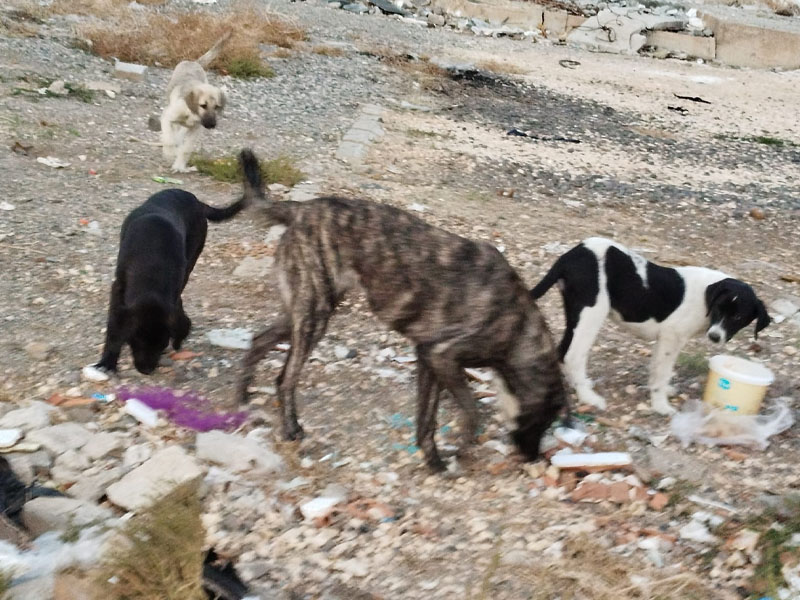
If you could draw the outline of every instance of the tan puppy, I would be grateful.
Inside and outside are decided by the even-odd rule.
[[[168,104],[161,116],[161,135],[163,155],[166,159],[174,161],[171,168],[175,172],[186,172],[196,169],[187,167],[187,162],[203,127],[209,130],[216,127],[218,113],[222,111],[226,101],[223,90],[208,83],[204,69],[219,56],[223,46],[232,33],[228,32],[215,43],[213,47],[196,61],[183,61],[176,66],[167,88]]]

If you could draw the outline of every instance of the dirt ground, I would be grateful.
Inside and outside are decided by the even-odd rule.
[[[495,243],[532,286],[561,252],[587,236],[607,235],[665,264],[693,264],[719,268],[750,283],[767,304],[800,296],[800,124],[795,116],[800,73],[755,71],[681,61],[582,53],[563,47],[422,30],[385,17],[335,14],[316,3],[278,3],[273,7],[310,28],[313,43],[341,39],[356,48],[385,43],[387,33],[396,32],[395,51],[420,52],[416,36],[424,36],[423,54],[456,64],[493,60],[515,75],[486,71],[422,81],[417,74],[351,50],[329,57],[302,49],[275,63],[279,83],[232,83],[232,106],[216,130],[203,136],[206,152],[219,153],[248,145],[264,156],[291,155],[321,191],[351,194],[402,207],[424,207],[421,218],[459,234]],[[695,507],[683,497],[661,513],[529,493],[536,487],[527,471],[484,444],[458,480],[427,476],[420,455],[404,450],[411,430],[386,425],[393,414],[413,418],[413,365],[391,359],[414,354],[407,342],[375,321],[357,295],[345,301],[307,367],[299,390],[300,416],[309,438],[300,445],[276,444],[290,466],[281,479],[304,475],[314,490],[338,482],[357,494],[378,496],[397,510],[398,520],[375,527],[368,541],[350,539],[346,523],[336,532],[351,545],[341,552],[371,565],[366,577],[337,568],[327,546],[317,549],[274,540],[302,524],[237,512],[215,541],[244,564],[266,561],[268,572],[255,580],[276,597],[493,598],[561,597],[554,592],[535,592],[541,552],[563,542],[558,556],[574,569],[604,569],[569,549],[587,533],[626,566],[620,578],[639,572],[652,581],[690,571],[710,588],[691,597],[747,598],[750,567],[736,576],[708,575],[719,549],[679,541],[667,553],[666,566],[656,567],[621,532],[650,526],[675,535]],[[272,279],[233,276],[244,257],[270,255],[275,246],[253,213],[210,229],[208,241],[183,298],[194,328],[185,346],[202,355],[188,362],[166,361],[152,378],[137,374],[124,353],[119,381],[99,385],[80,381],[80,368],[99,359],[120,223],[127,212],[162,187],[150,176],[170,174],[157,150],[131,138],[156,139],[146,128],[147,116],[159,112],[168,71],[151,67],[146,83],[119,81],[123,91],[112,98],[98,91],[90,102],[18,91],[32,80],[111,81],[112,65],[66,45],[70,23],[55,21],[41,25],[37,37],[0,33],[0,412],[77,387],[82,394],[111,391],[118,385],[162,385],[201,392],[221,407],[230,406],[242,352],[211,347],[205,335],[210,329],[240,327],[256,331],[273,317],[278,306]],[[800,487],[797,427],[775,438],[767,451],[744,449],[734,457],[720,449],[683,448],[668,433],[669,419],[649,412],[646,386],[649,346],[608,325],[591,357],[590,373],[609,402],[606,425],[591,424],[601,447],[632,452],[640,477],[670,476],[689,483],[698,496],[737,507],[734,525]],[[741,332],[724,351],[764,361],[777,374],[767,401],[783,395],[797,408],[800,327],[787,320],[772,324],[754,343],[750,329]],[[336,144],[365,102],[384,106],[384,137],[371,145],[363,165],[349,165],[334,159]],[[701,361],[719,351],[700,338],[686,347],[675,378],[676,404],[701,395],[705,372]],[[285,125],[279,98],[261,115],[258,98],[285,81],[304,80],[313,68],[313,79],[284,100],[287,112],[315,93],[323,99],[304,124]],[[235,198],[239,188],[187,173],[182,187],[219,206]],[[346,77],[349,68],[359,82],[343,112],[329,117],[324,93]],[[556,337],[562,332],[561,301],[553,290],[541,303]],[[482,407],[488,439],[506,441],[493,405]],[[271,386],[282,356],[278,351],[260,367],[258,386]],[[454,407],[445,400],[439,424],[456,427]],[[260,415],[274,424],[271,395],[264,393]],[[60,170],[35,161],[46,155],[72,163]],[[217,495],[208,510],[225,513],[224,495]],[[357,351],[354,359],[337,359],[336,346]],[[191,445],[191,432],[177,431],[171,439]],[[378,531],[405,541],[381,546]],[[389,485],[380,477],[396,472],[401,484]],[[507,136],[512,126],[538,137]],[[617,597],[660,597],[635,590]],[[708,104],[679,99],[675,95],[702,97]],[[314,460],[314,469],[300,467],[301,456]],[[263,482],[265,493],[275,493],[274,482]],[[583,591],[571,597],[607,597]]]

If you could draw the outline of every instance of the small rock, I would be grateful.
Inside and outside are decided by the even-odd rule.
[[[13,446],[22,438],[23,434],[22,430],[18,428],[14,428],[12,429],[0,429],[0,448],[8,448]]]
[[[123,454],[123,468],[130,469],[136,467],[143,463],[151,457],[153,450],[151,444],[139,444],[128,447]]]
[[[256,439],[217,431],[211,431],[198,434],[196,440],[196,452],[199,459],[218,464],[234,472],[242,472],[246,471],[259,474],[275,472],[282,467],[282,458]]]
[[[44,428],[50,425],[50,415],[55,408],[45,402],[35,401],[28,406],[10,411],[0,418],[0,428],[4,428],[13,429],[18,428],[27,431]]]
[[[201,479],[203,472],[196,460],[188,455],[180,446],[171,446],[155,453],[149,460],[126,475],[119,481],[108,488],[107,495],[111,502],[129,511],[136,511],[148,506],[184,484],[190,484]]]
[[[245,329],[239,328],[237,329],[216,329],[208,331],[206,335],[211,344],[220,347],[230,349],[239,349],[244,350],[251,349],[253,334]]]
[[[692,520],[687,524],[682,527],[679,531],[679,538],[705,544],[711,544],[716,542],[717,538],[711,534],[707,527],[702,523],[696,520]]]
[[[66,87],[66,83],[62,80],[54,80],[47,89],[49,93],[57,95],[64,96],[69,95],[69,91]]]
[[[52,454],[57,456],[69,450],[77,450],[83,447],[95,435],[79,423],[67,422],[34,431],[27,434],[26,441],[40,444]]]
[[[343,9],[356,14],[362,14],[368,12],[368,8],[362,4],[358,3],[349,3],[342,6]]]
[[[765,211],[760,207],[753,207],[749,213],[751,217],[755,220],[764,220],[766,216]]]
[[[733,538],[729,540],[728,545],[735,550],[741,550],[751,555],[755,550],[759,540],[759,533],[750,529],[743,529]]]
[[[444,27],[446,20],[443,15],[438,15],[430,12],[427,16],[427,21],[430,26],[435,27]]]
[[[49,344],[42,342],[31,342],[25,345],[24,349],[30,358],[39,361],[46,361],[52,349],[52,348]]]
[[[123,475],[122,469],[118,467],[100,470],[94,473],[83,472],[74,485],[69,488],[69,494],[76,498],[88,501],[97,502],[100,498],[106,494],[106,490],[108,486],[119,480]]]
[[[98,460],[122,448],[123,442],[122,438],[118,433],[106,432],[99,432],[93,436],[81,450],[90,460]]]
[[[655,510],[659,511],[666,507],[669,502],[669,495],[659,492],[652,496],[649,502],[649,506]]]
[[[299,506],[301,514],[308,520],[327,517],[332,511],[334,506],[344,501],[340,498],[336,497],[317,497]]]
[[[274,258],[270,256],[259,258],[247,256],[237,266],[233,272],[233,276],[243,278],[254,279],[266,277],[270,272],[274,262]]]
[[[63,530],[75,526],[80,527],[102,522],[114,516],[112,511],[93,503],[72,498],[60,497],[38,497],[24,504],[22,515],[22,521],[29,532],[34,538],[50,530]]]

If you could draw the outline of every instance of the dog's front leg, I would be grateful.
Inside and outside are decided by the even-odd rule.
[[[440,385],[450,392],[461,410],[461,440],[458,452],[459,456],[466,456],[469,450],[476,442],[479,417],[477,406],[467,383],[465,374],[453,354],[438,354],[434,352],[431,357],[431,366]]]
[[[422,450],[429,469],[434,472],[440,472],[445,470],[446,466],[440,457],[435,443],[436,417],[440,394],[439,385],[427,361],[418,350],[417,377],[418,394],[417,399],[417,443]]]
[[[180,172],[182,173],[196,171],[196,167],[188,167],[188,161],[198,138],[202,131],[200,126],[195,126],[187,129],[181,139],[178,143],[174,162],[171,168],[173,172]]]
[[[171,161],[176,157],[176,138],[175,127],[180,127],[174,121],[172,112],[168,106],[161,115],[161,133],[162,151],[164,158]]]
[[[236,395],[239,403],[244,404],[248,399],[248,389],[254,378],[256,366],[276,344],[290,339],[291,330],[288,319],[282,318],[274,324],[258,333],[253,339],[251,346],[242,363],[242,373]]]
[[[171,317],[171,337],[174,350],[180,350],[182,344],[190,332],[192,323],[190,318],[186,315],[182,305],[182,299],[179,298],[176,306]]]
[[[126,340],[126,317],[123,302],[124,285],[116,278],[111,289],[105,341],[102,355],[100,361],[94,366],[112,372],[116,371],[121,350]]]
[[[671,334],[662,334],[657,340],[651,361],[649,385],[652,409],[659,414],[670,415],[677,411],[668,403],[671,388],[669,384],[672,377],[675,363],[678,355],[686,340]]]

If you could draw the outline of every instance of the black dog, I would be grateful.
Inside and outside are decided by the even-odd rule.
[[[193,268],[204,246],[207,232],[207,221],[218,222],[232,218],[250,203],[252,196],[247,190],[259,189],[261,179],[258,162],[252,153],[245,150],[239,155],[246,182],[244,195],[239,201],[225,208],[215,208],[202,203],[191,193],[178,189],[165,190],[153,195],[142,205],[131,212],[123,222],[115,278],[112,287],[105,345],[102,357],[95,367],[115,372],[122,347],[126,342],[130,345],[136,370],[144,374],[151,374],[158,365],[160,356],[171,340],[174,348],[178,350],[191,329],[191,321],[183,311],[181,295]]]

